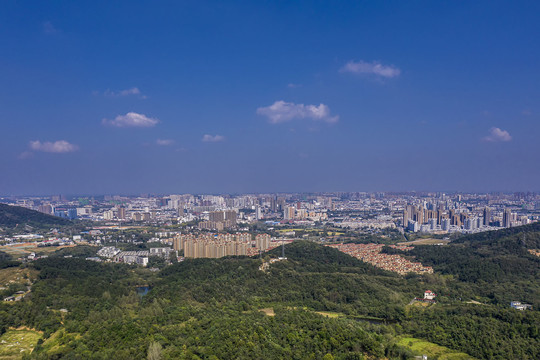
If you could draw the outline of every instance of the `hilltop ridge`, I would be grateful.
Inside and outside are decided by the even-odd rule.
[[[46,214],[33,210],[18,206],[16,206],[0,203],[0,228],[14,228],[27,225],[34,227],[51,227],[71,224],[71,221],[66,219]]]

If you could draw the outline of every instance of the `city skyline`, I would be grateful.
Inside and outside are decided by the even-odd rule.
[[[0,168],[0,195],[187,193],[280,193],[338,191],[396,192],[405,191],[484,192],[540,191],[539,101],[540,97],[540,49],[535,46],[540,29],[538,2],[483,1],[471,3],[342,2],[257,3],[204,1],[184,4],[118,3],[4,3],[0,5],[0,36],[4,50],[0,56]]]

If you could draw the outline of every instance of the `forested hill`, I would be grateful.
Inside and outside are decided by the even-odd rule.
[[[65,248],[48,257],[20,266],[30,268],[37,276],[30,293],[18,302],[0,302],[0,333],[23,326],[43,331],[43,339],[26,359],[144,359],[148,358],[177,359],[413,359],[411,336],[436,343],[481,359],[538,359],[540,355],[539,313],[536,309],[521,312],[490,300],[508,297],[527,302],[534,296],[535,281],[519,284],[530,298],[518,293],[508,281],[497,283],[456,281],[455,276],[435,274],[405,277],[376,270],[331,248],[300,240],[285,247],[286,260],[275,262],[265,270],[260,269],[262,262],[281,254],[279,249],[263,255],[263,259],[244,257],[187,259],[166,267],[159,272],[126,264],[99,263],[63,256],[86,249]],[[406,305],[428,288],[437,292],[437,303],[427,306]],[[430,246],[439,251],[469,247],[459,244],[450,246]],[[145,296],[138,295],[135,290],[143,285],[151,289]],[[447,359],[471,359],[468,355],[451,353]],[[156,347],[160,356],[150,356]],[[477,261],[482,264],[487,260],[477,257]]]
[[[518,238],[518,237],[522,240],[521,245],[526,248],[532,249],[536,249],[540,248],[540,222],[536,222],[532,224],[502,229],[494,231],[482,232],[474,234],[468,234],[457,239],[452,242],[454,244],[461,243],[465,243],[473,245],[478,244],[492,245],[497,244],[498,240],[502,239],[505,241],[509,239]]]
[[[487,299],[494,303],[506,306],[512,299],[531,303],[536,307],[540,306],[540,257],[531,254],[528,250],[540,248],[540,224],[536,223],[530,225],[496,231],[465,236],[446,246],[417,246],[409,252],[401,253],[405,256],[412,256],[425,265],[432,266],[436,272],[452,276],[461,282],[466,283],[461,291],[474,285],[476,294]],[[392,249],[384,249],[388,252],[397,252]]]
[[[0,203],[0,228],[13,228],[28,225],[34,227],[49,227],[65,225],[69,225],[72,221],[58,217],[49,215],[36,211],[22,207],[9,205]]]
[[[295,270],[300,271],[325,272],[344,272],[353,271],[356,273],[393,276],[394,274],[377,268],[356,258],[342,252],[336,249],[318,244],[308,241],[295,241],[285,246],[285,257],[289,260],[295,261]],[[278,257],[282,256],[282,248],[278,247],[268,252],[271,257]]]

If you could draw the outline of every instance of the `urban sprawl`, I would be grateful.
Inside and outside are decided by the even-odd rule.
[[[391,246],[404,251],[410,250],[415,243],[405,241],[426,236],[441,240],[440,245],[456,234],[475,233],[522,225],[538,221],[540,214],[540,195],[533,193],[450,194],[440,193],[356,193],[212,195],[165,195],[70,197],[59,196],[43,197],[0,197],[0,202],[24,207],[47,214],[73,220],[77,219],[92,225],[85,230],[69,236],[54,229],[39,232],[28,226],[18,233],[0,235],[0,245],[15,248],[19,246],[71,246],[79,244],[99,246],[98,256],[87,258],[94,261],[109,261],[147,266],[152,256],[168,261],[173,257],[180,261],[186,258],[217,258],[225,256],[258,256],[285,243],[300,239],[319,241],[380,268],[399,273],[432,273],[432,269],[398,255],[383,253],[384,244],[355,240],[376,237],[402,236],[405,242]],[[146,244],[148,249],[124,250],[120,244]],[[37,257],[33,252],[23,260],[30,261]]]

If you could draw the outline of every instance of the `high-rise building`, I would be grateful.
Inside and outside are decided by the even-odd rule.
[[[409,220],[408,225],[408,230],[412,232],[418,232],[419,230],[419,226],[418,222],[411,220]]]
[[[477,225],[477,218],[474,218],[468,217],[464,219],[464,228],[467,230],[475,230]]]
[[[441,224],[441,229],[447,231],[450,229],[450,219],[446,218],[444,219],[442,219]]]
[[[408,226],[409,214],[407,210],[407,208],[406,207],[403,211],[403,216],[402,223],[403,227],[407,227]]]
[[[106,220],[113,220],[114,215],[112,210],[107,210],[103,212],[103,219]]]
[[[117,218],[121,220],[125,220],[126,218],[126,211],[125,207],[122,206],[118,208]]]
[[[271,236],[268,234],[257,234],[255,240],[256,238],[256,247],[262,251],[266,251],[269,248],[270,244]]]
[[[444,211],[443,210],[439,208],[436,213],[437,213],[437,223],[440,225],[444,215]]]
[[[255,210],[255,216],[256,220],[258,220],[262,219],[263,215],[262,217],[262,209],[260,205],[256,205]]]
[[[225,220],[225,215],[224,211],[213,211],[209,213],[209,221],[216,222],[221,222]]]
[[[296,213],[296,218],[301,219],[303,220],[307,218],[307,214],[308,214],[306,209],[298,209]]]
[[[489,225],[491,218],[491,210],[489,207],[485,207],[483,211],[483,225],[488,226],[490,226]]]
[[[270,200],[270,209],[272,212],[276,212],[277,210],[277,200],[275,196],[272,196]]]
[[[38,211],[47,214],[53,214],[54,210],[52,206],[49,204],[43,204],[45,205],[41,205],[38,207]]]
[[[503,213],[503,227],[507,228],[511,226],[511,224],[512,214],[510,209],[505,209]]]
[[[284,208],[284,220],[293,220],[295,217],[295,207],[291,206]]]
[[[235,210],[226,210],[224,213],[225,220],[226,222],[230,222],[230,224],[235,225],[237,221],[237,214]]]

